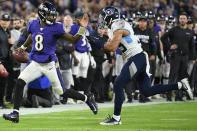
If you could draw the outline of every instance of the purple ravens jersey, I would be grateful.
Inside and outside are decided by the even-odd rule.
[[[88,42],[86,37],[82,36],[82,37],[78,43],[76,44],[74,44],[76,50],[79,52],[83,53],[88,51],[89,49],[89,47]],[[76,35],[79,29],[79,25],[75,24],[73,25],[72,25],[69,33],[73,35]],[[86,26],[88,27],[86,29],[89,31],[86,31],[86,35],[88,35],[88,34],[91,30],[90,26]]]
[[[57,61],[57,59],[55,55],[56,43],[57,40],[59,35],[66,33],[64,29],[64,28],[63,24],[59,23],[55,23],[54,25],[48,26],[41,26],[39,20],[34,20],[30,22],[28,26],[28,32],[32,34],[32,52],[31,50],[32,56],[31,55],[32,60],[33,60],[39,63],[47,63],[53,61]]]
[[[161,27],[159,25],[155,25],[157,26],[154,26],[154,31],[158,33],[160,30],[161,32]]]

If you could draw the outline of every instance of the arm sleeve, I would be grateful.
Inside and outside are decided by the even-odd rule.
[[[104,40],[99,38],[96,33],[90,33],[90,36],[86,36],[86,37],[91,45],[93,45],[98,48],[101,49],[99,48],[104,48],[105,41]]]
[[[72,25],[70,28],[69,34],[75,35],[77,32],[79,28],[78,29],[77,25]]]

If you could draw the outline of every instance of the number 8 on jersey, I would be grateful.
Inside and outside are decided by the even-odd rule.
[[[35,36],[35,42],[36,40],[35,47],[37,51],[42,51],[44,47],[43,43],[43,39],[44,40],[42,35],[39,34]]]

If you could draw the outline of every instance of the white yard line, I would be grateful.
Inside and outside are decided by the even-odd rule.
[[[85,128],[75,128],[71,127],[73,128],[69,128],[65,127],[67,128],[0,128],[3,130],[13,130],[13,131],[15,130],[20,131],[18,130],[22,131],[20,130],[24,131],[22,130],[26,131],[30,131],[33,130],[33,131],[37,130],[35,131],[41,131],[39,130],[44,131],[42,130],[51,131],[57,131],[55,130],[60,131],[65,130],[65,131],[70,129],[71,130],[79,131],[77,130],[83,131],[81,130],[85,131],[83,130],[90,131],[96,131],[94,130],[99,131],[131,131],[131,129],[129,128],[120,129],[116,129],[114,128],[109,130],[107,129],[101,129],[89,128],[83,129]],[[153,130],[141,129],[134,129],[132,130],[141,131],[167,131],[165,130],[157,129]],[[175,130],[167,130],[170,131],[188,131],[186,130],[182,130],[179,129]],[[194,130],[188,130],[191,131],[196,131]]]
[[[65,105],[55,105],[51,108],[22,108],[20,109],[20,113],[21,115],[30,114],[38,114],[54,112],[58,112],[74,110],[85,110],[90,108],[85,104],[67,104]],[[135,101],[134,103],[124,103],[123,105],[124,107],[129,106],[133,106],[146,105],[161,104],[165,103],[169,103],[171,102],[166,102],[163,98],[161,101],[161,99],[159,100],[155,100],[152,102],[144,103],[140,103]],[[115,105],[111,102],[105,102],[107,103],[98,104],[99,109],[100,108],[105,108],[112,107]],[[9,113],[13,110],[11,109],[0,109],[0,116],[1,116],[5,113]],[[197,102],[197,101],[193,101],[196,102]]]

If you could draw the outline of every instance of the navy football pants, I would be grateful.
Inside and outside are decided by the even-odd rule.
[[[139,89],[146,97],[151,96],[157,94],[164,93],[171,90],[177,90],[178,88],[178,84],[160,85],[162,84],[151,86],[151,80],[149,72],[149,64],[148,55],[144,52],[142,53],[140,53],[129,59],[125,65],[123,67],[120,74],[116,79],[114,83],[115,101],[114,111],[114,115],[120,115],[122,106],[124,99],[124,92],[123,90],[128,82],[132,79],[135,79],[139,88]]]

